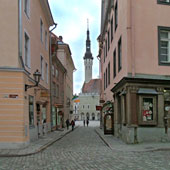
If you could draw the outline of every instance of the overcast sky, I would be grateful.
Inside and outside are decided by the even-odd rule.
[[[93,78],[98,78],[99,76],[99,64],[98,60],[96,56],[98,55],[98,48],[97,37],[99,36],[100,32],[100,18],[101,0],[48,0],[49,2],[52,13],[55,23],[57,23],[57,28],[52,32],[54,33],[58,36],[63,36],[63,41],[69,45],[72,53],[72,57],[76,68],[77,69],[74,73],[74,89],[74,93],[78,94],[81,90],[81,88],[84,82],[84,62],[83,58],[85,53],[86,41],[87,21],[87,17],[89,20],[89,24],[91,44],[91,49],[93,56],[94,60],[93,61]]]

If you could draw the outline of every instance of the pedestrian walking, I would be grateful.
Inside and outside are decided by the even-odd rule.
[[[73,132],[75,124],[74,120],[71,121],[72,130]]]
[[[86,121],[87,127],[88,127],[89,122],[88,118]]]
[[[83,122],[85,128],[85,119]]]
[[[66,120],[67,131],[69,129],[69,125],[70,125],[69,119]]]

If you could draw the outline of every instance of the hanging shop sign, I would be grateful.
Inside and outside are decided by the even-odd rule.
[[[96,110],[99,111],[103,110],[102,109],[102,106],[96,106]]]
[[[102,112],[113,112],[113,103],[109,101],[108,101],[103,105]]]

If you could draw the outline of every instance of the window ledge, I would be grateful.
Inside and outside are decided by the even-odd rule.
[[[161,61],[162,64],[170,64],[170,61]]]

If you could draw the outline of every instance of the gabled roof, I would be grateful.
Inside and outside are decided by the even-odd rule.
[[[91,79],[88,83],[84,83],[82,89],[82,93],[100,93],[100,79]]]

